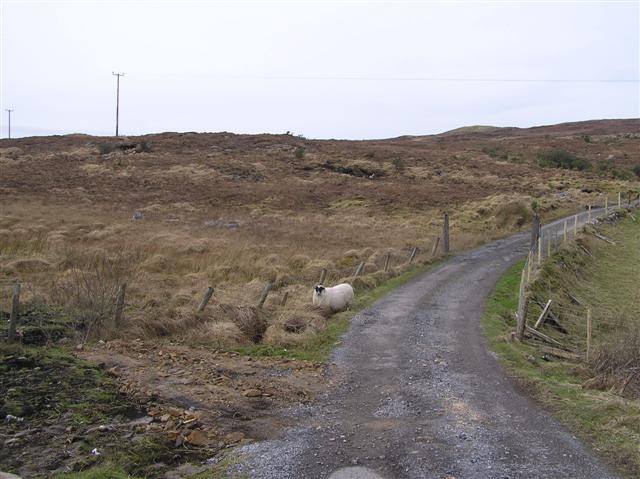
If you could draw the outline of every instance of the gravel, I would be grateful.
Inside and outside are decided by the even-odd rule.
[[[299,425],[291,429],[281,439],[247,445],[241,451],[245,459],[234,471],[253,478],[447,478],[566,478],[603,479],[617,477],[582,444],[556,421],[523,396],[505,376],[494,356],[487,351],[480,324],[484,303],[497,279],[528,251],[528,234],[520,234],[507,239],[494,242],[452,258],[445,263],[399,288],[353,318],[352,325],[332,359],[332,379],[339,384],[299,415]]]

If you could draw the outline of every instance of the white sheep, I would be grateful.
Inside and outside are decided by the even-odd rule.
[[[322,285],[316,285],[314,288],[312,300],[314,306],[318,306],[333,312],[342,311],[348,308],[352,303],[354,296],[354,291],[351,285],[343,283],[329,288]]]

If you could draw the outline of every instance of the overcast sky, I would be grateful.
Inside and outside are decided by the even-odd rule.
[[[7,108],[13,108],[12,137],[80,132],[110,136],[115,130],[115,71],[126,73],[121,79],[120,133],[125,135],[167,131],[229,131],[239,133],[281,133],[287,130],[313,138],[376,138],[439,132],[465,125],[529,126],[587,119],[640,117],[640,1],[570,2],[549,1],[439,2],[416,1],[360,2],[137,1],[1,1],[1,76],[2,138],[7,136]]]

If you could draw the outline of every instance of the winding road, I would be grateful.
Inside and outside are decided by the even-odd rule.
[[[488,350],[479,325],[486,299],[499,277],[528,252],[529,234],[519,234],[458,255],[399,288],[353,318],[351,327],[333,356],[330,378],[337,385],[310,407],[293,411],[299,425],[279,439],[247,445],[241,450],[246,459],[241,472],[252,478],[454,478],[458,479],[509,478],[559,478],[602,479],[618,477],[595,457],[593,453],[562,426],[521,393],[506,376],[495,358]],[[561,221],[545,227],[543,235],[563,227]]]

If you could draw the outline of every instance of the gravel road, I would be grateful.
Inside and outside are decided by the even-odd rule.
[[[507,478],[612,478],[617,477],[571,434],[523,395],[506,376],[487,347],[479,325],[485,301],[499,277],[528,251],[529,235],[520,234],[453,257],[438,267],[404,285],[354,317],[351,327],[333,356],[330,378],[337,385],[310,408],[293,411],[300,425],[288,431],[283,438],[249,445],[242,449],[247,458],[241,472],[252,478],[454,478],[458,479]],[[547,228],[561,228],[561,222]]]

